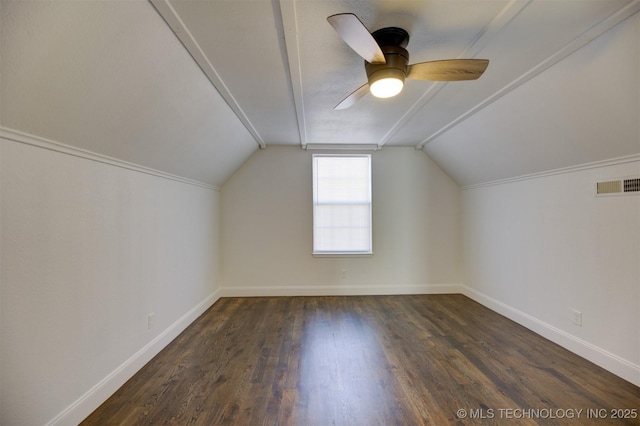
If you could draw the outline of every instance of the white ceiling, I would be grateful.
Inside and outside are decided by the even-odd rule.
[[[517,138],[536,127],[526,116],[549,100],[540,92],[556,86],[542,82],[563,61],[563,69],[586,45],[640,10],[640,0],[245,0],[53,1],[2,0],[0,125],[218,186],[261,145],[367,144],[422,147],[461,185],[625,155],[638,151],[638,126],[618,117],[628,129],[621,147],[604,153],[590,148],[585,155],[547,153],[544,160],[530,162],[530,137],[508,152],[509,163],[496,164],[495,129]],[[327,15],[354,12],[370,30],[395,25],[410,32],[410,63],[449,58],[486,58],[492,62],[479,81],[442,83],[408,81],[401,95],[385,101],[368,96],[348,110],[334,111],[333,106],[366,81],[362,59],[349,49],[326,21]],[[613,50],[613,60],[629,56],[630,68],[620,77],[633,80],[638,70],[640,44],[636,35],[635,44],[596,52],[604,57]],[[593,81],[559,73],[568,98]],[[521,115],[513,112],[515,98],[527,103]],[[621,89],[607,78],[606,82],[616,94]],[[505,129],[505,113],[515,125]]]

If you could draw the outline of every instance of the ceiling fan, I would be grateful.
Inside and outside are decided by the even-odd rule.
[[[357,89],[336,105],[334,109],[339,110],[348,108],[369,92],[377,97],[386,98],[396,96],[402,89],[406,78],[419,80],[440,81],[453,81],[474,80],[480,77],[488,66],[489,60],[481,59],[453,59],[424,62],[408,65],[409,55],[406,47],[409,41],[409,33],[403,29],[396,27],[383,28],[370,33],[357,16],[351,13],[343,13],[330,16],[326,19],[346,43],[365,60],[365,66],[368,82]]]

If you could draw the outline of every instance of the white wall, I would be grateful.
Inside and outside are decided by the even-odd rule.
[[[640,175],[640,162],[636,156],[612,165],[599,164],[531,178],[462,190],[463,257],[466,293],[482,303],[636,384],[640,384],[640,195],[595,196],[595,181]],[[582,311],[582,327],[572,323],[572,310]]]
[[[0,379],[1,393],[0,425],[34,425],[48,423],[73,424],[83,419],[201,312],[214,302],[218,290],[219,252],[219,193],[212,189],[138,170],[107,164],[0,138],[1,335]],[[147,314],[154,312],[156,323],[152,329],[147,329]]]
[[[372,154],[373,204],[373,234],[374,256],[362,258],[320,258],[312,256],[312,217],[311,152],[295,147],[270,147],[254,154],[222,187],[222,246],[224,295],[257,295],[414,293],[448,291],[457,291],[460,278],[459,187],[423,153],[412,148],[385,148]]]

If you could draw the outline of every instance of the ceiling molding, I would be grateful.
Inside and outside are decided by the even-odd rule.
[[[288,63],[291,85],[293,93],[295,109],[296,113],[301,146],[305,148],[307,144],[306,119],[304,103],[300,57],[300,46],[298,36],[298,25],[296,11],[295,1],[288,1],[272,0],[279,4],[286,48],[286,54],[288,58]]]
[[[572,166],[536,173],[503,179],[500,179],[486,182],[461,186],[461,190],[471,190],[491,186],[501,185],[516,182],[540,178],[551,176],[576,172],[586,170],[612,166],[636,162],[640,162],[640,154],[633,154],[627,156],[573,166]]]
[[[303,149],[310,150],[355,150],[359,151],[363,150],[368,151],[378,151],[382,147],[374,143],[375,144],[338,144],[316,143],[308,143]]]
[[[267,148],[265,142],[222,80],[220,76],[178,14],[170,3],[170,0],[148,0],[169,26],[173,32],[204,73],[214,87],[243,124],[247,130],[253,137],[261,149]]]
[[[216,191],[220,191],[219,187],[202,182],[175,175],[125,161],[87,150],[68,145],[55,141],[9,128],[0,126],[0,139],[3,139],[52,151],[84,159],[141,173],[175,181]]]
[[[486,27],[485,26],[457,57],[458,59],[463,58],[474,58],[491,40],[496,34],[517,16],[530,4],[532,0],[511,0]],[[385,144],[402,128],[426,105],[435,97],[435,95],[448,83],[444,82],[434,82],[426,91],[407,111],[382,138],[378,144],[381,146]],[[420,149],[423,147],[419,145],[415,149]]]
[[[635,0],[601,21],[586,31],[524,74],[519,77],[486,99],[419,143],[415,149],[422,149],[427,144],[479,111],[528,81],[576,51],[626,19],[640,11],[640,0]]]

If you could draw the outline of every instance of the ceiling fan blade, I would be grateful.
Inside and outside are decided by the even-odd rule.
[[[421,80],[438,81],[456,81],[473,80],[477,79],[483,74],[489,63],[489,60],[479,59],[453,59],[449,60],[444,60],[425,62],[408,65],[406,78]]]
[[[383,53],[376,41],[368,30],[355,14],[347,13],[343,13],[330,16],[327,19],[328,21],[338,33],[341,37],[351,48],[368,62],[374,64],[384,64],[386,61]]]
[[[334,107],[334,110],[340,110],[348,108],[355,104],[359,100],[366,95],[369,91],[369,85],[370,84],[366,83],[360,87],[350,94]]]

